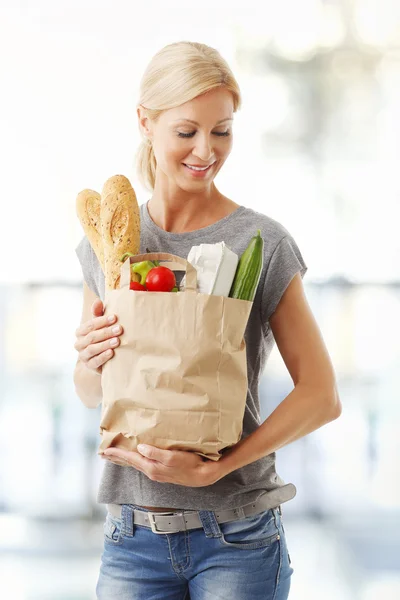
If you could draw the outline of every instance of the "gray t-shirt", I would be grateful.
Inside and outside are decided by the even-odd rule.
[[[304,278],[307,268],[296,242],[284,226],[271,218],[252,209],[241,206],[232,213],[209,226],[187,233],[173,233],[163,230],[154,223],[148,212],[147,203],[140,205],[141,223],[140,253],[151,252],[167,252],[187,258],[192,246],[202,243],[216,243],[224,241],[230,249],[240,257],[246,248],[252,236],[260,229],[264,242],[264,261],[261,277],[245,332],[247,360],[248,388],[243,427],[242,438],[246,437],[260,427],[259,381],[275,341],[268,323],[289,283],[298,271]],[[275,471],[275,452],[226,475],[215,484],[204,487],[189,487],[153,481],[137,469],[123,467],[105,461],[97,499],[98,503],[132,504],[198,510],[216,510],[238,507],[255,501],[262,495],[269,492],[274,507],[295,497],[296,489],[292,483],[285,484]],[[75,250],[81,264],[84,279],[91,290],[104,302],[105,286],[103,271],[85,235]],[[183,272],[176,272],[177,282],[183,277]]]

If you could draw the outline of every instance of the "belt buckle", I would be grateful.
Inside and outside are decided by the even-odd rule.
[[[181,529],[180,529],[165,531],[157,529],[157,527],[155,521],[155,516],[177,516],[177,514],[178,513],[169,512],[162,513],[158,512],[159,513],[154,513],[148,512],[150,513],[147,513],[152,531],[157,534],[163,534],[176,533],[182,531]],[[184,515],[182,514],[184,513],[179,513],[181,517],[182,516],[184,521]],[[185,526],[186,529],[186,525],[185,520],[184,522]]]

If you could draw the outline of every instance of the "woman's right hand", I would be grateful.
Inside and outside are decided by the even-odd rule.
[[[93,303],[92,308],[93,318],[82,324],[75,332],[77,339],[74,345],[79,354],[79,358],[84,365],[89,369],[101,374],[103,365],[114,355],[114,348],[118,347],[120,341],[119,336],[123,333],[123,329],[117,322],[117,318],[113,314],[114,320],[110,324],[109,317],[103,316],[104,310],[103,303],[98,299]],[[118,331],[112,331],[118,326]]]

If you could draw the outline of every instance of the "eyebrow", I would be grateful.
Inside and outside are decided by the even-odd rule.
[[[196,125],[199,125],[199,123],[195,121],[190,119],[183,118],[181,119],[177,119],[173,122],[180,121],[186,121],[192,123]],[[217,125],[226,121],[233,121],[233,118],[226,118],[217,122]]]

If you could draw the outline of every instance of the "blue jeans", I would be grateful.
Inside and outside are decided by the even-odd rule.
[[[226,523],[218,524],[213,511],[198,511],[203,527],[170,534],[158,534],[146,527],[133,524],[132,508],[148,511],[133,504],[124,504],[120,519],[107,512],[104,527],[104,548],[96,590],[97,600],[287,600],[289,593],[292,570],[281,515],[278,508],[269,509],[257,515]]]

